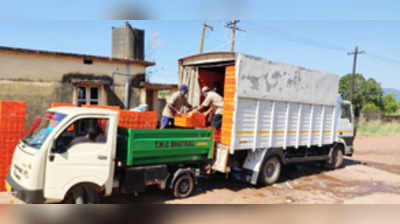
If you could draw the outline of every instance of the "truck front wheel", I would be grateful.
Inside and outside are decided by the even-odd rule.
[[[194,187],[195,182],[193,176],[189,174],[183,174],[176,179],[173,185],[172,191],[175,198],[185,198],[189,196],[193,193]]]
[[[280,160],[276,157],[268,157],[270,158],[266,159],[261,170],[260,177],[260,184],[264,186],[274,184],[279,178],[281,172],[281,168],[282,166]]]
[[[325,163],[325,167],[328,169],[333,170],[342,166],[343,164],[343,152],[340,146],[338,144],[333,150],[331,156],[331,158]]]
[[[98,196],[95,187],[89,186],[80,185],[73,188],[68,192],[63,203],[66,204],[93,204],[98,202]]]

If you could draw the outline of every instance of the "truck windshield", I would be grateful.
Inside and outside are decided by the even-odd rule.
[[[35,119],[27,130],[24,136],[25,136],[22,140],[24,143],[34,148],[39,149],[51,132],[66,116],[66,115],[60,113],[56,113],[51,112],[47,113],[42,116]]]

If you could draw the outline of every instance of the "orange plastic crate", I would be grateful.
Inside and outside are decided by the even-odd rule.
[[[143,129],[155,129],[157,128],[157,124],[158,116],[156,112],[138,112],[139,114],[138,113],[140,128]]]
[[[194,114],[191,116],[187,115],[189,114],[184,114],[175,116],[174,121],[174,125],[180,127],[186,127],[190,128],[199,127],[205,127],[206,125],[206,117],[202,114],[200,114],[196,113],[198,114]]]
[[[191,120],[187,114],[184,114],[180,115],[176,115],[174,118],[174,125],[178,127],[193,127],[193,124],[192,126]]]
[[[205,115],[198,113],[194,113],[196,114],[192,114],[191,119],[192,119],[192,123],[193,127],[205,127],[206,125],[206,119]]]
[[[26,104],[25,102],[15,101],[0,101],[0,119],[6,119],[12,117],[25,117],[26,111]]]
[[[119,115],[119,117],[118,126],[121,127],[129,129],[156,129],[157,125],[157,113],[155,112],[137,112],[126,110],[120,110]]]
[[[234,103],[234,99],[236,88],[235,66],[227,66],[226,69],[225,73],[224,92],[224,101],[223,114],[224,114],[222,122],[221,141],[221,143],[226,145],[230,145],[231,141],[232,122],[233,118]]]
[[[8,118],[0,118],[0,130],[2,130],[8,132],[23,132],[23,131],[25,127],[25,117],[15,118],[17,117],[10,117]]]

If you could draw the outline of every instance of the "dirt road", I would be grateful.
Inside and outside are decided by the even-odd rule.
[[[358,203],[386,203],[400,203],[400,137],[357,137],[355,144],[355,153],[352,158],[347,158],[343,168],[328,172],[318,165],[309,164],[285,168],[284,172],[278,183],[271,186],[257,188],[244,183],[231,180],[226,180],[224,175],[216,175],[206,179],[200,179],[196,193],[187,199],[177,200],[170,197],[167,193],[161,192],[156,189],[151,189],[135,198],[117,195],[104,200],[105,203],[214,203],[222,204],[227,203]],[[21,203],[14,199],[7,193],[0,193],[0,203]]]

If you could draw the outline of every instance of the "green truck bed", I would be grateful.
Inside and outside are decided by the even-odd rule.
[[[148,130],[118,129],[117,154],[118,161],[121,161],[124,166],[131,166],[148,165],[169,163],[192,162],[210,159],[212,159],[214,147],[213,136],[213,130],[178,129]]]

